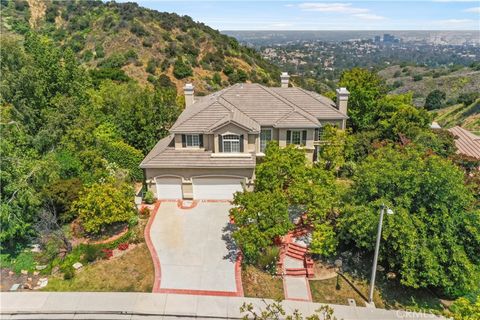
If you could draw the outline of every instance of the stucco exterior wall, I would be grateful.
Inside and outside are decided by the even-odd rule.
[[[252,190],[254,177],[254,168],[185,168],[187,169],[179,168],[149,168],[145,170],[145,174],[147,189],[153,192],[157,197],[156,182],[155,178],[168,177],[179,177],[182,181],[182,191],[185,199],[191,198],[193,194],[192,178],[202,176],[215,176],[238,177],[246,178],[246,184],[247,190]]]

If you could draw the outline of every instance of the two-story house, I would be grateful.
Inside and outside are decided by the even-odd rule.
[[[253,184],[255,165],[264,155],[265,147],[270,140],[278,141],[280,146],[292,144],[305,149],[309,161],[315,161],[322,128],[325,124],[330,123],[344,129],[347,116],[348,91],[344,88],[337,89],[337,103],[324,96],[295,87],[289,87],[289,75],[282,72],[281,87],[266,87],[260,84],[240,83],[204,97],[194,97],[194,87],[188,83],[184,88],[186,107],[170,130],[170,135],[160,140],[142,162],[140,166],[144,171],[147,187],[160,199],[232,199],[234,192],[250,188]]]

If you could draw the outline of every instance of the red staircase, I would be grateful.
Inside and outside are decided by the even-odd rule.
[[[300,276],[309,277],[314,277],[313,262],[308,253],[308,248],[293,242],[294,235],[292,233],[282,238],[282,247],[280,253],[280,260],[277,264],[277,273],[280,275]],[[286,256],[303,262],[303,268],[284,268],[284,260]],[[296,236],[298,236],[300,232],[296,232]],[[304,235],[303,230],[300,235]]]

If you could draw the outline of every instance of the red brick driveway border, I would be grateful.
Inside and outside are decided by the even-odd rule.
[[[232,292],[230,291],[197,290],[183,289],[170,289],[166,288],[164,289],[160,288],[161,280],[161,267],[160,260],[150,237],[150,230],[159,208],[162,202],[177,202],[177,206],[180,202],[176,200],[162,200],[156,202],[144,232],[145,240],[151,255],[154,266],[154,284],[152,289],[152,293],[162,293],[185,294],[215,296],[230,296],[243,297],[244,294],[241,276],[241,270],[242,254],[238,253],[235,265],[235,279],[237,291]],[[202,200],[202,202],[228,202],[230,201],[216,200]],[[192,208],[198,204],[196,203]],[[181,208],[180,204],[178,208]]]

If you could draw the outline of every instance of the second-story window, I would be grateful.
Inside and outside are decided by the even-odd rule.
[[[233,135],[229,134],[223,136],[222,139],[223,148],[223,152],[228,153],[237,153],[241,152],[241,148],[240,137],[239,135]]]
[[[182,143],[184,147],[191,148],[196,148],[201,147],[202,143],[201,142],[201,138],[199,134],[185,134],[183,135],[182,136]]]
[[[302,145],[306,145],[307,133],[307,131],[305,130],[287,130],[287,144]]]
[[[262,129],[260,135],[260,152],[264,152],[268,143],[268,142],[272,140],[272,129]]]

